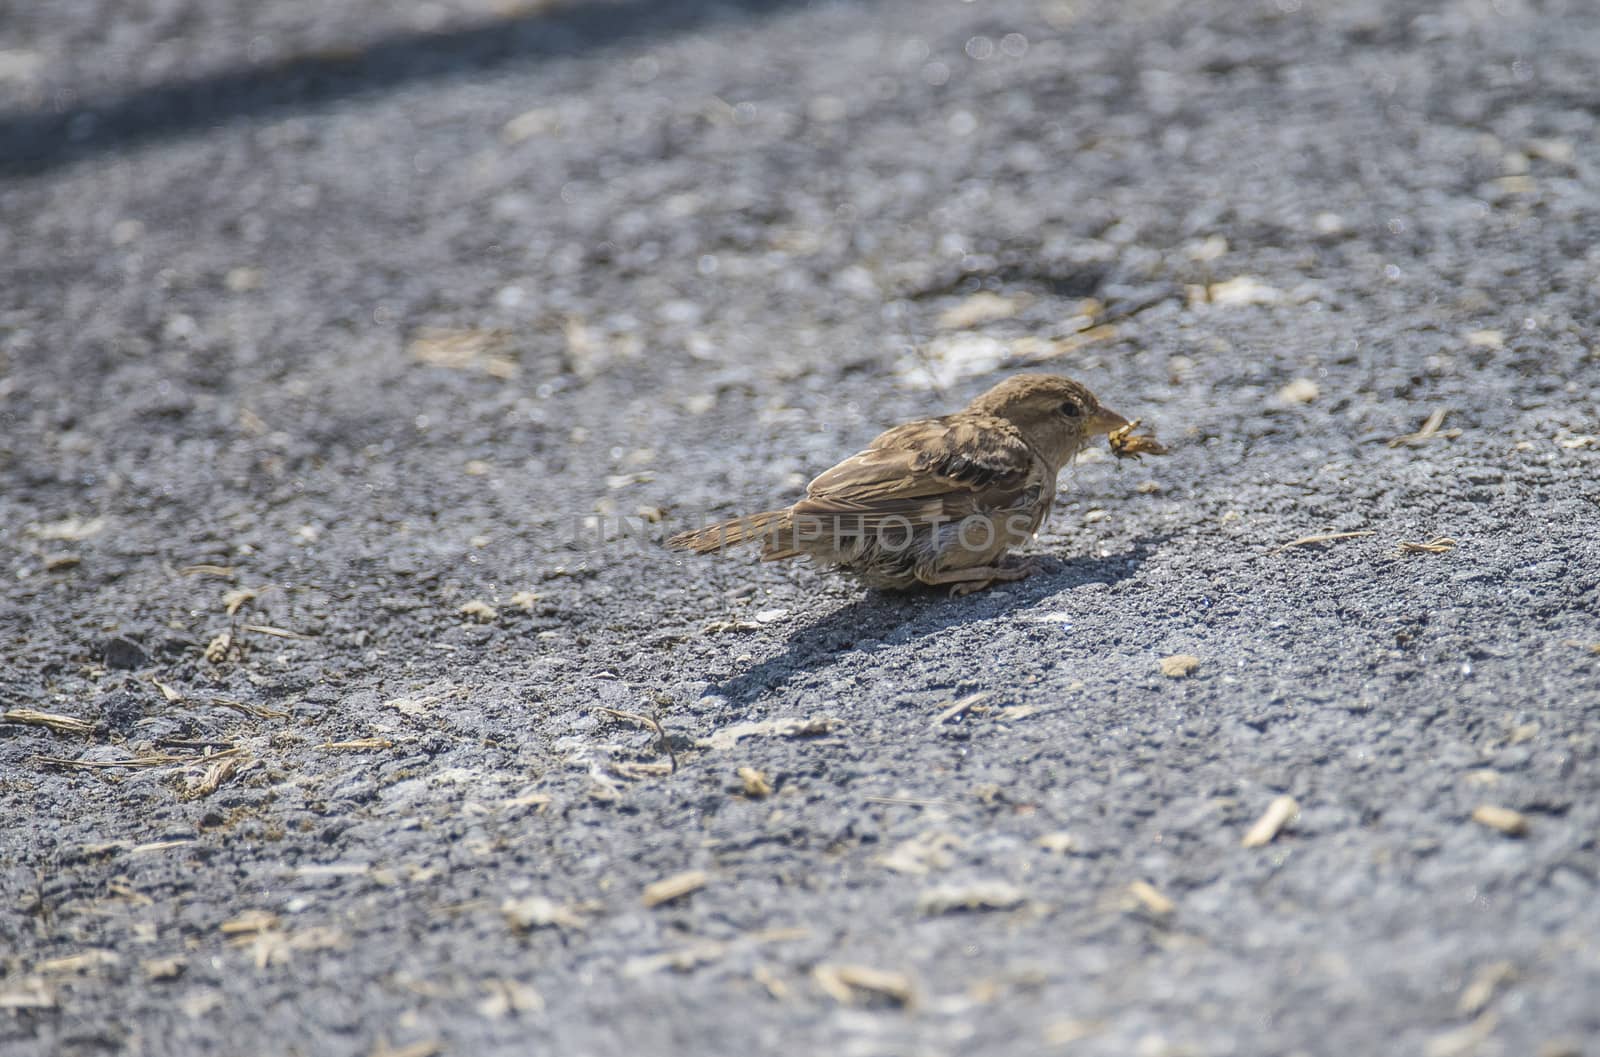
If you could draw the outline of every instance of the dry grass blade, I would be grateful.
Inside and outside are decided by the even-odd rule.
[[[1513,809],[1495,805],[1483,804],[1474,809],[1471,815],[1472,820],[1488,828],[1494,829],[1509,836],[1520,837],[1528,832],[1528,821],[1525,815]]]
[[[984,881],[972,883],[940,886],[926,890],[917,898],[917,911],[926,915],[935,916],[958,911],[999,911],[1016,909],[1026,903],[1027,895],[1022,889],[1006,881]]]
[[[210,765],[201,776],[190,784],[186,791],[189,798],[196,799],[207,797],[236,775],[245,761],[239,756],[230,756]]]
[[[1376,534],[1375,530],[1363,530],[1359,531],[1310,535],[1293,540],[1278,547],[1268,552],[1269,557],[1289,549],[1312,544],[1371,536]]]
[[[915,989],[909,977],[903,973],[857,965],[822,964],[813,969],[812,977],[820,989],[841,1004],[853,1004],[862,996],[886,999],[895,1004],[904,1006],[911,1005],[915,998]]]
[[[659,880],[647,886],[642,893],[642,902],[648,909],[671,902],[705,887],[710,881],[709,875],[699,870],[691,870]]]
[[[221,923],[218,927],[220,932],[229,936],[252,935],[278,928],[281,923],[280,916],[267,910],[253,909],[244,912],[233,918]]]
[[[752,970],[752,978],[763,987],[774,1000],[783,1001],[787,999],[790,992],[787,984],[769,966],[759,965]]]
[[[28,535],[41,540],[50,541],[80,542],[100,533],[105,527],[108,521],[103,516],[87,519],[70,517],[60,521],[43,524],[29,525],[26,531]]]
[[[981,691],[958,700],[941,711],[932,721],[931,726],[937,727],[964,715],[975,706],[993,696],[991,692]]]
[[[1460,995],[1456,1011],[1463,1016],[1474,1017],[1483,1012],[1490,1004],[1499,990],[1505,985],[1515,980],[1517,975],[1514,965],[1506,961],[1500,961],[1489,965],[1480,970]]]
[[[545,1001],[541,993],[530,985],[512,979],[499,978],[482,982],[486,995],[477,1005],[478,1013],[492,1020],[529,1013],[536,1014],[545,1010]]]
[[[1436,438],[1452,439],[1461,435],[1462,429],[1440,430],[1448,413],[1448,409],[1441,408],[1435,410],[1427,419],[1419,430],[1414,433],[1395,437],[1388,442],[1388,447],[1412,446],[1422,444]]]
[[[510,928],[517,931],[529,931],[537,928],[556,927],[573,929],[581,927],[584,923],[578,908],[562,905],[544,896],[529,896],[520,898],[509,898],[502,902],[499,910]]]
[[[781,718],[735,724],[696,742],[698,747],[720,750],[730,749],[746,737],[769,736],[788,738],[815,737],[833,733],[846,725],[843,720],[836,717],[825,715],[807,718]]]
[[[1401,554],[1422,553],[1439,554],[1446,553],[1455,548],[1458,544],[1456,540],[1450,537],[1441,536],[1424,543],[1408,541],[1401,541],[1398,545]]]
[[[442,328],[421,328],[409,344],[409,352],[418,361],[426,365],[458,370],[479,371],[503,380],[515,376],[518,370],[508,330],[469,328],[456,329]]]
[[[1044,1030],[1045,1043],[1055,1047],[1064,1047],[1099,1034],[1105,1031],[1105,1025],[1103,1021],[1072,1018],[1066,1018],[1048,1023]]]
[[[369,1057],[438,1057],[445,1052],[443,1044],[440,1040],[424,1040],[408,1044],[397,1048],[392,1046],[386,1038],[380,1038],[369,1053]]]
[[[955,800],[934,798],[920,798],[899,796],[870,795],[863,797],[863,802],[890,805],[922,807],[940,807],[955,804]]]
[[[656,719],[637,713],[607,707],[599,706],[594,710],[608,715],[631,722],[660,736],[664,734],[662,727]]]
[[[688,972],[721,959],[727,951],[727,945],[717,941],[699,941],[680,948],[655,954],[631,958],[624,965],[622,971],[624,977],[637,978],[650,975],[668,969],[680,972]]]
[[[1027,349],[1019,348],[1018,363],[1029,365],[1042,364],[1070,354],[1086,346],[1115,338],[1118,333],[1118,328],[1108,322],[1092,326],[1067,336],[1045,341]]]
[[[952,833],[936,830],[931,830],[901,842],[877,860],[880,865],[896,872],[912,876],[924,876],[933,871],[946,868],[954,862],[952,852],[960,847],[962,842],[958,836]]]
[[[326,742],[316,747],[320,749],[334,751],[378,751],[392,748],[394,744],[391,740],[378,738],[355,739],[341,742]]]
[[[257,718],[268,719],[284,718],[288,715],[286,711],[263,705],[255,705],[227,698],[213,697],[208,699],[206,703],[214,706],[226,708]]]
[[[667,755],[669,759],[667,774],[676,773],[678,762],[672,742],[659,718],[659,714],[650,716],[601,706],[597,711],[631,722],[655,733],[657,740],[657,749]]]
[[[201,563],[185,566],[179,569],[180,574],[186,576],[209,576],[232,580],[236,574],[235,567]]]
[[[1297,802],[1292,796],[1282,795],[1275,798],[1262,815],[1242,838],[1241,845],[1246,848],[1262,847],[1272,842],[1299,812],[1300,808]]]
[[[53,1009],[58,1004],[55,992],[39,977],[25,977],[0,991],[0,1010]]]
[[[222,597],[225,610],[230,617],[236,615],[240,608],[258,597],[258,591],[246,588],[240,588],[225,592]]]
[[[645,762],[619,761],[611,764],[611,770],[618,776],[631,781],[643,779],[670,776],[673,772],[673,764],[669,762]]]
[[[35,970],[44,975],[77,975],[117,967],[121,962],[121,957],[112,951],[103,949],[89,949],[78,953],[37,963]]]
[[[285,629],[264,625],[246,624],[241,626],[241,630],[275,637],[297,640],[309,640],[311,636]]]
[[[1175,912],[1176,904],[1148,881],[1138,880],[1131,883],[1128,888],[1128,893],[1139,907],[1154,915],[1163,917]]]
[[[1493,1011],[1486,1011],[1467,1025],[1433,1036],[1422,1050],[1424,1057],[1464,1057],[1475,1052],[1489,1039],[1498,1023],[1498,1018]]]
[[[80,769],[145,768],[206,763],[240,753],[240,749],[235,748],[201,755],[188,755],[157,753],[120,760],[86,760],[44,755],[37,755],[31,758],[36,762],[52,766]]]
[[[61,734],[84,735],[92,734],[95,728],[93,723],[74,717],[64,715],[41,712],[24,708],[16,708],[0,713],[0,722],[42,727]]]
[[[532,792],[499,801],[499,807],[510,809],[526,807],[533,807],[540,812],[553,802],[553,797],[547,794]]]

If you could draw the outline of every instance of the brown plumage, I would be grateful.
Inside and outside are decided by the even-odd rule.
[[[807,556],[851,574],[874,588],[907,588],[918,584],[951,586],[956,595],[978,590],[996,581],[1021,579],[1035,570],[1031,563],[1003,564],[1007,552],[1029,539],[1045,519],[1055,496],[1057,475],[1091,438],[1128,425],[1122,416],[1103,408],[1082,384],[1052,374],[1023,374],[1000,383],[953,415],[910,422],[881,434],[869,447],[821,474],[809,484],[805,498],[786,509],[752,515],[672,536],[667,544],[704,554],[760,539],[762,561]]]

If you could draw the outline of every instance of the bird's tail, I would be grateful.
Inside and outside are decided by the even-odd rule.
[[[749,515],[677,534],[666,540],[668,546],[692,551],[698,554],[713,553],[782,532],[789,517],[789,510],[778,510]]]

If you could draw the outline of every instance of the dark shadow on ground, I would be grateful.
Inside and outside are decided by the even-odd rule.
[[[888,645],[900,645],[958,625],[1024,611],[1061,592],[1092,583],[1114,584],[1134,574],[1166,536],[1151,536],[1138,539],[1128,550],[1103,558],[1083,556],[1062,560],[1045,558],[1047,569],[1000,591],[988,591],[960,598],[950,598],[944,589],[900,593],[870,592],[864,597],[796,630],[787,640],[785,651],[714,687],[712,691],[744,706],[782,687],[795,678],[834,662],[840,654],[854,650],[871,653]]]
[[[0,113],[0,174],[37,174],[88,157],[191,134],[274,111],[315,109],[355,96],[384,91],[412,83],[481,74],[515,64],[590,53],[641,38],[658,38],[685,33],[722,19],[768,15],[807,0],[578,0],[570,5],[441,31],[395,34],[351,50],[302,55],[261,67],[218,71],[85,102],[68,110]]]

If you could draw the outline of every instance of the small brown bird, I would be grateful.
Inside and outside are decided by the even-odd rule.
[[[811,481],[805,498],[786,509],[755,514],[672,536],[667,545],[705,554],[760,539],[763,562],[805,556],[853,575],[869,586],[898,589],[919,585],[950,585],[954,595],[980,590],[997,581],[1014,581],[1038,571],[1032,562],[1002,563],[1008,552],[1031,537],[1047,517],[1055,495],[1057,475],[1092,437],[1127,427],[1125,418],[1103,407],[1084,385],[1060,376],[1023,373],[998,384],[953,415],[910,422],[883,433],[872,444]]]

